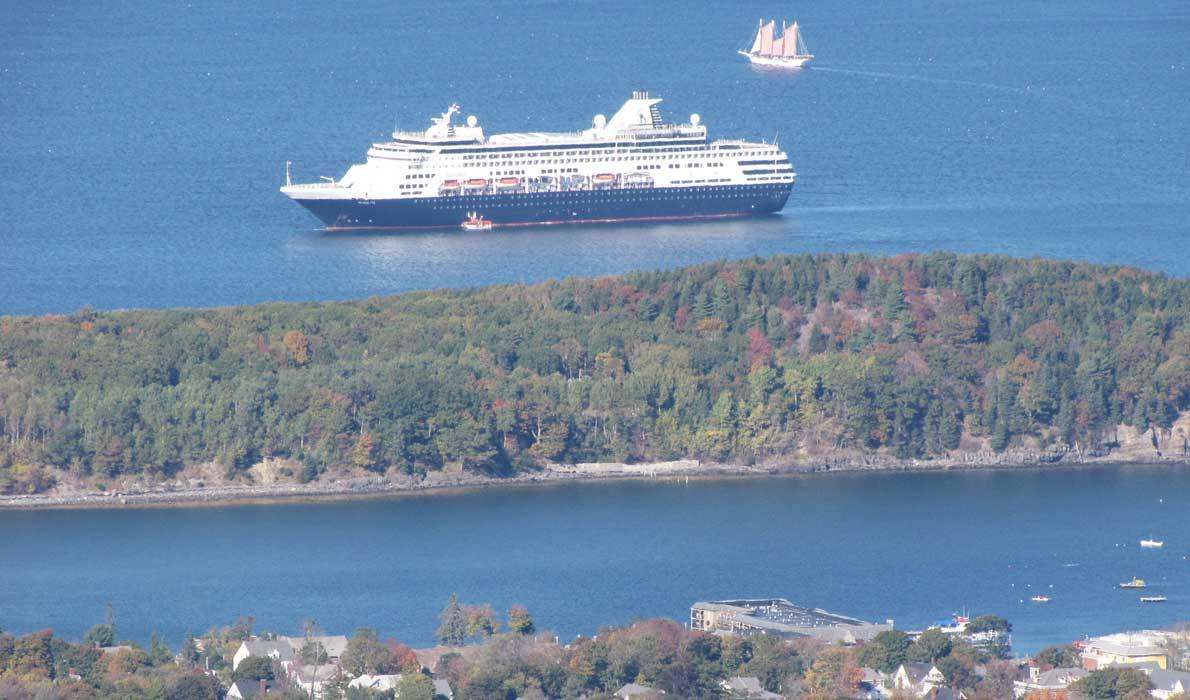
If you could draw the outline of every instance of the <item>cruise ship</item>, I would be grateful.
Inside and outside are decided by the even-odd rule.
[[[487,135],[474,115],[455,125],[459,107],[453,104],[423,132],[394,131],[391,140],[373,144],[364,163],[352,165],[340,179],[306,184],[292,183],[288,162],[283,193],[307,209],[332,230],[456,227],[479,220],[499,226],[694,219],[768,214],[782,209],[796,177],[788,156],[774,144],[741,140],[709,140],[706,127],[695,113],[682,125],[663,121],[658,99],[637,91],[610,119],[596,114],[590,128],[576,132],[544,133],[511,133]]]

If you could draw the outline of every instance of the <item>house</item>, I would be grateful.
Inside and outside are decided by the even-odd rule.
[[[1090,672],[1080,667],[1056,668],[1043,672],[1037,667],[1030,667],[1028,679],[1014,681],[1014,694],[1016,698],[1021,698],[1030,693],[1038,691],[1046,691],[1055,692],[1064,689]]]
[[[412,650],[422,668],[432,673],[437,673],[445,670],[439,666],[441,658],[447,655],[456,655],[468,660],[474,659],[482,648],[477,645],[453,646],[439,646]]]
[[[303,691],[314,700],[319,700],[328,685],[338,681],[340,677],[340,668],[334,664],[304,665],[293,663],[287,667],[290,683],[295,687]]]
[[[892,684],[894,689],[910,693],[918,697],[925,697],[931,690],[944,686],[946,677],[932,664],[920,663],[907,663],[899,666],[892,679]]]
[[[233,700],[246,700],[250,699],[261,698],[275,691],[276,687],[272,681],[261,680],[257,681],[237,681],[232,684],[227,693],[226,697]]]
[[[402,678],[402,674],[386,674],[378,675],[364,674],[355,678],[348,683],[348,688],[356,688],[380,691],[396,690]]]
[[[322,635],[324,636],[296,637],[279,636],[278,639],[289,643],[294,652],[299,655],[306,643],[311,642],[320,644],[327,654],[329,661],[337,662],[347,647],[348,640],[346,636],[340,635]]]
[[[775,700],[783,700],[783,696],[764,689],[757,677],[740,677],[736,676],[720,682],[729,697],[744,699]]]
[[[1169,656],[1165,646],[1166,637],[1159,632],[1142,631],[1120,633],[1087,639],[1079,643],[1083,668],[1091,670],[1113,665],[1155,663],[1162,670],[1169,668]]]
[[[665,691],[634,683],[630,683],[625,685],[615,692],[615,697],[621,700],[653,700],[661,696],[665,695]]]
[[[443,697],[447,700],[454,700],[453,691],[448,680],[436,678],[433,680],[435,697]]]
[[[272,658],[283,663],[294,660],[294,650],[289,641],[277,640],[249,640],[242,642],[233,657],[233,670],[237,669],[242,661],[251,656]]]
[[[1155,687],[1151,692],[1152,696],[1158,700],[1167,700],[1173,695],[1190,692],[1190,673],[1186,672],[1158,669],[1147,672]]]
[[[926,700],[966,700],[966,695],[958,690],[946,687],[931,687],[923,697]]]
[[[888,687],[892,682],[888,674],[870,667],[860,667],[860,671],[862,675],[858,688],[857,697],[869,700],[873,700],[885,697],[888,693]]]

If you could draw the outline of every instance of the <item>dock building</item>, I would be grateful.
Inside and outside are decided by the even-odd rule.
[[[799,606],[784,598],[770,598],[697,602],[690,608],[690,628],[700,630],[745,635],[757,633],[768,633],[787,638],[808,637],[831,643],[849,644],[869,640],[882,631],[888,631],[894,628],[892,619],[880,624],[836,614],[820,609]]]

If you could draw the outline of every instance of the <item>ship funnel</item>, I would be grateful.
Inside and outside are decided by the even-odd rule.
[[[593,120],[593,127],[598,130],[604,129],[606,125],[607,121],[606,115],[601,114],[596,114]]]
[[[697,126],[701,123],[701,119],[700,114],[694,113],[690,115],[690,124],[693,126]]]

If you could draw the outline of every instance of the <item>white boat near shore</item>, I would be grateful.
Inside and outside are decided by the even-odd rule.
[[[1143,548],[1160,548],[1164,546],[1164,542],[1151,539],[1142,539],[1140,542],[1140,546]]]

